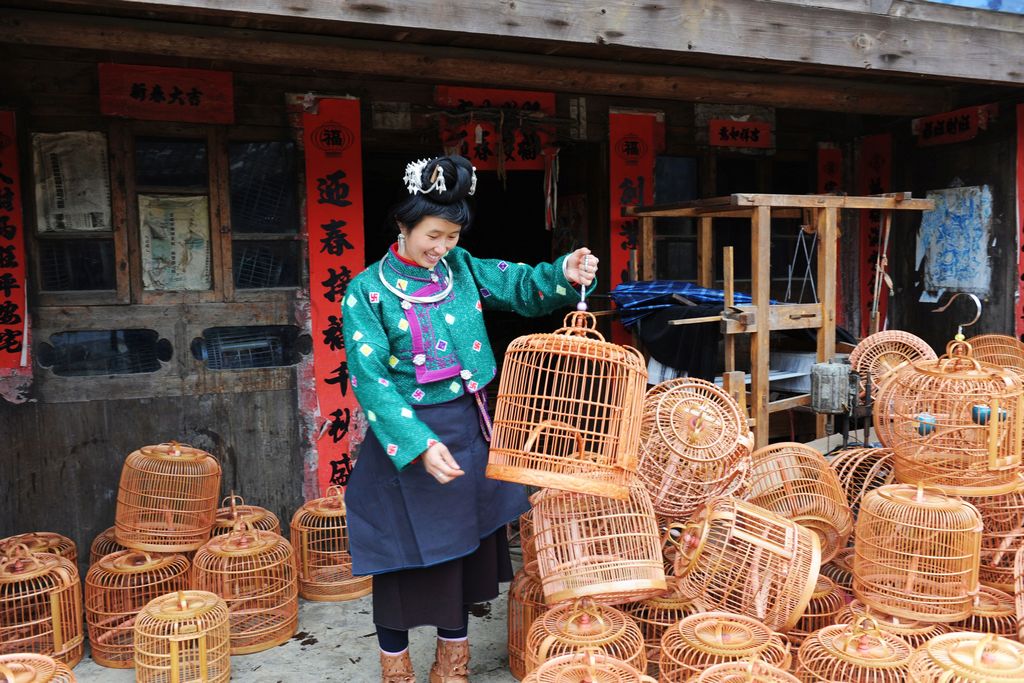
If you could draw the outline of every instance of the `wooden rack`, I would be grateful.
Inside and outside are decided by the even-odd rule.
[[[721,317],[721,326],[725,339],[725,368],[722,386],[746,406],[745,375],[735,367],[735,334],[751,334],[750,356],[751,384],[749,414],[757,448],[768,444],[768,418],[770,413],[810,404],[810,395],[806,394],[769,402],[769,340],[771,331],[794,329],[817,329],[817,361],[826,362],[835,354],[835,315],[838,211],[845,209],[893,211],[898,210],[924,211],[934,208],[933,200],[913,199],[908,192],[871,196],[741,194],[679,203],[625,208],[626,215],[640,218],[638,275],[640,280],[653,280],[655,272],[655,219],[661,217],[687,217],[697,219],[698,284],[703,287],[713,287],[713,227],[716,218],[749,218],[751,222],[751,305],[735,306],[733,299],[734,289],[731,248],[726,248],[724,267],[725,308]],[[803,218],[818,235],[818,304],[770,304],[770,256],[771,222],[773,218]],[[818,416],[818,436],[824,436],[824,416]],[[699,318],[688,322],[709,322],[720,318],[713,317],[709,320]]]

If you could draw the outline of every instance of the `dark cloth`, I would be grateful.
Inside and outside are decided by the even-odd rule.
[[[652,357],[661,363],[678,371],[685,371],[688,376],[713,381],[718,373],[717,352],[721,334],[719,321],[686,325],[669,325],[670,320],[713,316],[722,312],[722,304],[707,304],[694,306],[674,305],[652,311],[636,323],[637,334]]]
[[[621,322],[627,326],[661,308],[678,304],[673,295],[680,295],[697,304],[719,304],[719,311],[724,303],[724,290],[704,288],[688,282],[669,280],[622,282],[612,290],[611,296],[621,314]],[[734,304],[738,305],[751,303],[751,295],[741,292],[734,292]]]

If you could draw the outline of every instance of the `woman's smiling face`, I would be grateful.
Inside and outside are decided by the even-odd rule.
[[[462,229],[460,225],[435,216],[426,216],[415,225],[411,230],[403,225],[400,226],[401,233],[405,236],[405,257],[428,269],[433,269],[447,253],[457,245]]]

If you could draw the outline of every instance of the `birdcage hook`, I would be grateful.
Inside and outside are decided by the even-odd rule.
[[[963,328],[973,325],[979,320],[982,312],[982,304],[980,300],[975,294],[971,293],[958,292],[952,296],[946,304],[938,308],[932,310],[931,312],[936,313],[946,311],[949,307],[959,296],[964,295],[970,297],[976,307],[976,313],[973,319],[966,323],[959,324],[957,333],[955,337],[956,341],[962,341],[966,338],[963,333]]]

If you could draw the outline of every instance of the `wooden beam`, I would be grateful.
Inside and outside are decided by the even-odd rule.
[[[732,194],[734,204],[738,206],[771,206],[811,208],[819,208],[830,207],[846,209],[863,209],[928,210],[934,209],[934,201],[927,199],[913,199],[909,192],[874,196],[807,195],[763,194]]]
[[[761,206],[755,209],[751,222],[751,272],[752,276],[751,295],[758,320],[768,320],[770,292],[771,207]],[[768,444],[769,432],[768,414],[770,330],[766,327],[752,334],[750,345],[752,354],[751,361],[751,416],[756,420],[755,439],[755,447],[760,448]]]
[[[768,405],[768,412],[773,413],[791,409],[797,407],[810,405],[810,394],[803,394],[770,402]]]
[[[712,225],[713,219],[709,217],[700,217],[698,224],[698,243],[697,247],[698,269],[698,283],[700,287],[711,288],[714,282],[713,259],[713,240]]]
[[[778,304],[769,306],[767,317],[769,322],[769,331],[775,331],[798,329],[815,329],[820,327],[823,321],[820,304]],[[758,331],[761,319],[757,312],[757,306],[733,306],[733,308],[745,312],[754,311],[754,324],[744,324],[739,321],[723,316],[722,321],[722,332],[727,335],[744,334],[751,334]]]
[[[641,225],[641,243],[642,247],[641,266],[641,280],[646,281],[654,280],[656,275],[656,269],[655,260],[656,256],[655,247],[655,219],[652,217],[644,217],[640,219]]]
[[[193,24],[25,10],[6,9],[0,17],[0,43],[95,50],[107,56],[118,52],[215,61],[230,65],[269,66],[330,73],[411,79],[435,83],[485,85],[600,95],[688,101],[766,105],[786,108],[896,115],[923,115],[951,109],[950,99],[944,89],[907,85],[876,84],[816,77],[784,76],[576,58],[559,58],[516,53],[374,41],[280,31],[245,30]],[[411,22],[423,10],[433,17],[441,16],[431,4],[410,3],[406,8]],[[496,31],[500,24],[488,2],[487,26]],[[339,9],[358,6],[353,3],[331,3]],[[445,28],[456,25],[447,18]],[[363,2],[360,7],[378,6]]]

